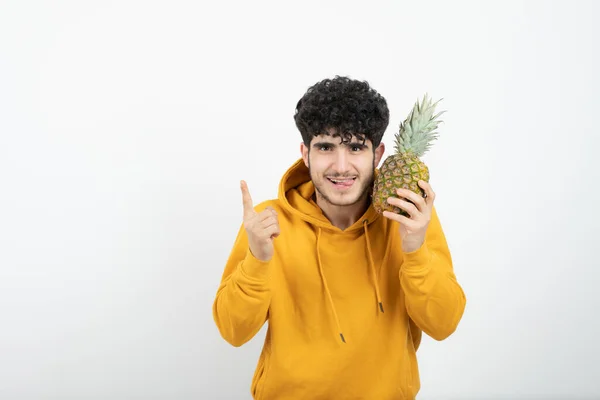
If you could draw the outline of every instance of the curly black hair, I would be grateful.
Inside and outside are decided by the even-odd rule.
[[[347,77],[336,76],[332,79],[325,79],[310,87],[297,104],[294,116],[295,123],[301,134],[304,144],[309,145],[313,137],[320,134],[329,134],[326,129],[334,129],[334,136],[342,137],[342,143],[349,143],[354,135],[363,142],[367,139],[371,140],[374,148],[378,146],[389,123],[389,110],[385,98],[373,89],[368,82],[351,79]]]

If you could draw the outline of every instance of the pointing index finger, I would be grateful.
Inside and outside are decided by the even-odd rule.
[[[254,213],[253,202],[251,196],[249,192],[248,187],[246,182],[242,180],[240,183],[242,194],[243,208],[244,216],[247,216],[253,213]]]

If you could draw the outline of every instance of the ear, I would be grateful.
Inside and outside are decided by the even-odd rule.
[[[374,153],[375,159],[375,165],[376,167],[380,165],[379,164],[385,152],[385,146],[383,142],[379,144],[379,145],[375,150],[375,155]]]
[[[301,142],[300,149],[301,155],[303,159],[305,165],[308,169],[309,164],[308,155],[309,151],[308,147],[303,143],[305,142]]]

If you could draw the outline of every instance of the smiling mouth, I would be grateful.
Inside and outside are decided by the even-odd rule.
[[[353,178],[327,178],[330,182],[336,186],[336,187],[345,188],[352,186],[356,179],[355,177]]]

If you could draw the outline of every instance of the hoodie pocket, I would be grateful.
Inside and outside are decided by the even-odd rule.
[[[412,400],[414,399],[419,388],[418,380],[414,379],[418,377],[416,354],[413,339],[410,328],[410,325],[407,325],[406,343],[405,350],[405,365],[406,371],[405,378],[406,376],[404,395],[407,400]]]
[[[412,358],[411,354],[407,352],[407,371],[406,392],[407,398],[411,400],[414,398],[415,392],[414,382],[413,369],[413,365]]]
[[[251,391],[254,400],[258,400],[262,399],[265,389],[267,374],[269,368],[270,352],[265,348],[263,355],[259,360],[257,366],[252,382]]]

